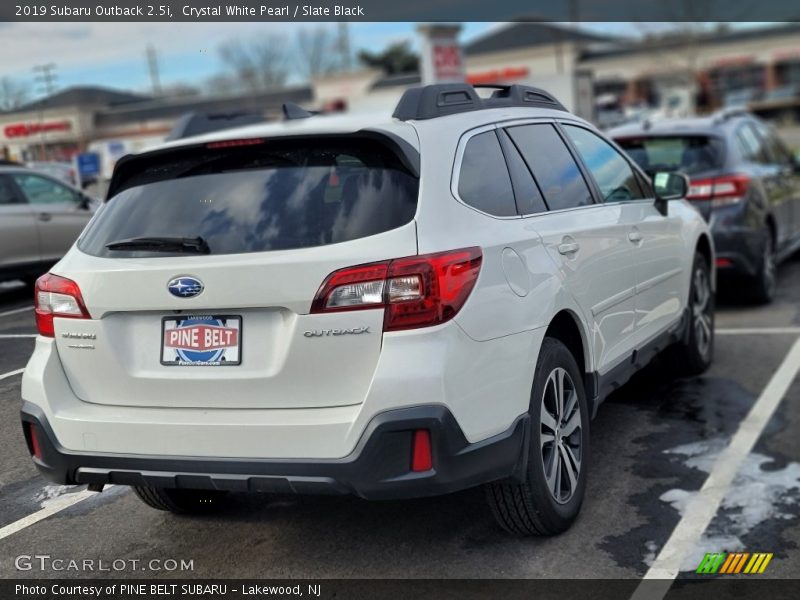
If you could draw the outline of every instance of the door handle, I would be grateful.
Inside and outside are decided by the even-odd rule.
[[[558,250],[560,254],[565,255],[571,255],[577,252],[581,248],[577,242],[571,242],[569,243],[563,243],[558,246]]]
[[[642,234],[640,232],[636,231],[632,231],[628,233],[628,237],[629,241],[635,244],[637,244],[641,242],[643,238]]]
[[[51,220],[52,219],[52,215],[51,214],[46,212],[43,212],[38,214],[38,219],[41,221],[46,222]]]

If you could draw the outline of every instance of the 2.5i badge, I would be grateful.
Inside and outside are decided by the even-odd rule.
[[[212,316],[201,315],[193,316],[166,317],[162,319],[162,337],[161,364],[183,366],[232,366],[241,364],[241,352],[242,320],[240,316]]]

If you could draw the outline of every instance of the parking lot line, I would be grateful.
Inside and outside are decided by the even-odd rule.
[[[16,309],[0,312],[0,317],[16,314],[28,311],[33,310],[34,306],[26,306],[28,307],[24,307]]]
[[[12,339],[29,338],[33,338],[37,337],[37,334],[0,334],[0,339]]]
[[[2,374],[0,374],[0,380],[3,380],[19,374],[23,373],[24,369],[25,368],[20,368],[22,369],[19,369]]]
[[[721,328],[715,329],[715,333],[721,335],[800,335],[800,327],[765,327],[763,328]]]
[[[631,600],[651,600],[663,598],[679,572],[682,562],[691,552],[715,515],[737,472],[750,452],[792,383],[800,368],[800,338],[798,338],[739,427],[728,445],[718,457],[701,489],[689,500],[683,516],[647,572]],[[656,582],[646,580],[661,580]]]
[[[0,529],[0,540],[10,536],[44,519],[70,507],[97,494],[84,489],[83,491],[64,495],[49,502],[47,506],[36,512],[31,514]],[[112,486],[106,486],[107,489]]]

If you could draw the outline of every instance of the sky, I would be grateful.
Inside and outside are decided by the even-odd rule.
[[[58,89],[76,85],[99,85],[147,93],[151,86],[145,53],[146,46],[151,45],[157,50],[161,84],[165,86],[180,83],[202,85],[203,81],[225,69],[217,51],[221,44],[230,39],[252,39],[271,34],[288,34],[292,38],[296,29],[321,26],[278,23],[0,23],[0,35],[4,49],[0,56],[0,77],[7,76],[30,85],[33,98],[39,95],[33,76],[33,66],[51,63],[56,65]],[[415,46],[417,42],[416,23],[350,23],[350,44],[353,49],[381,50],[392,42],[408,39]],[[613,23],[590,23],[582,26],[595,31],[633,36],[641,33],[645,24]],[[503,24],[493,23],[464,23],[461,37],[462,41],[469,41]],[[300,83],[296,75],[289,83]]]

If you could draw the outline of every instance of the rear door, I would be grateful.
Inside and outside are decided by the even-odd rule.
[[[606,206],[617,206],[621,212],[625,227],[625,236],[633,252],[634,270],[636,274],[636,326],[635,341],[637,348],[655,337],[678,320],[685,301],[681,296],[683,271],[682,259],[686,251],[681,234],[681,219],[674,212],[663,215],[656,209],[650,186],[641,181],[630,164],[616,148],[595,133],[581,126],[563,123],[562,127],[597,184],[602,200]]]
[[[786,173],[783,167],[775,162],[775,159],[771,156],[765,140],[758,132],[754,122],[747,120],[737,127],[735,137],[743,158],[751,164],[763,188],[768,210],[774,218],[776,229],[775,250],[779,252],[788,246],[793,236],[793,215],[791,181],[786,180]],[[762,224],[753,224],[757,227]]]
[[[33,211],[24,199],[8,174],[0,174],[0,269],[17,267],[21,265],[32,265],[40,262],[39,245],[39,238]]]
[[[392,152],[376,141],[317,140],[260,140],[186,148],[128,160],[114,192],[77,244],[80,252],[71,252],[59,265],[57,274],[78,282],[92,320],[55,319],[57,348],[73,391],[84,401],[109,405],[251,409],[331,407],[360,404],[366,397],[381,351],[384,308],[311,314],[312,302],[326,277],[339,268],[417,254],[415,215],[419,182]],[[147,238],[191,240],[185,244],[160,246]]]
[[[785,190],[787,206],[784,213],[787,219],[786,227],[787,231],[786,247],[791,247],[797,244],[800,237],[800,172],[794,158],[778,137],[775,132],[760,122],[756,121],[754,126],[764,142],[769,160],[776,167],[780,179],[779,184]]]
[[[91,211],[79,192],[50,177],[33,173],[17,173],[12,176],[34,212],[39,233],[42,261],[54,262],[59,260],[73,244],[91,218]]]
[[[581,308],[585,321],[590,323],[596,368],[604,374],[630,353],[634,326],[634,299],[636,282],[631,245],[627,238],[627,228],[622,205],[605,205],[596,203],[586,176],[554,123],[540,122],[506,127],[505,131],[522,156],[535,180],[549,212],[530,217],[530,224],[541,237],[549,254],[561,271],[565,285]]]

